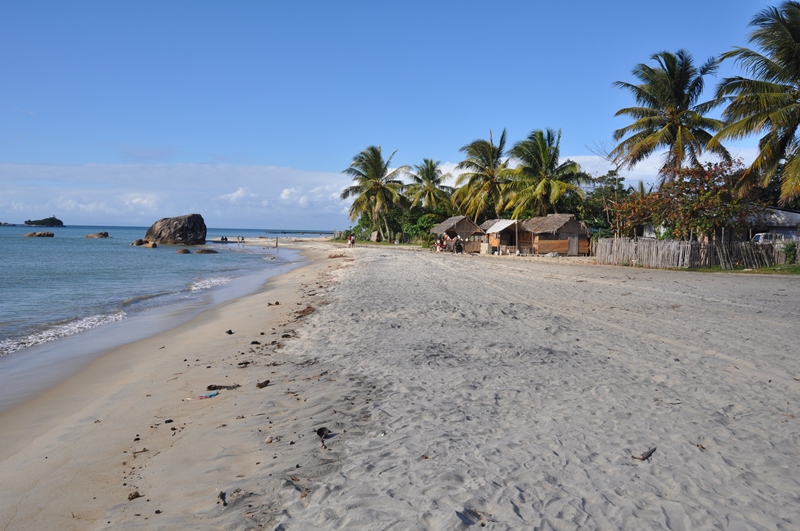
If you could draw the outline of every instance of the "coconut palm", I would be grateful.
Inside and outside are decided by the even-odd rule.
[[[440,162],[429,159],[423,159],[422,164],[416,165],[413,172],[408,174],[412,181],[406,188],[406,195],[412,204],[420,204],[425,208],[431,211],[435,211],[440,207],[446,205],[450,206],[450,197],[453,192],[453,188],[443,184],[444,179],[449,178],[451,174],[444,174],[439,166]]]
[[[456,170],[465,170],[456,180],[457,187],[452,196],[454,205],[461,209],[467,216],[472,216],[477,224],[478,216],[491,205],[498,217],[503,208],[503,192],[508,176],[507,166],[508,160],[502,160],[505,155],[506,132],[504,128],[497,145],[494,144],[491,130],[489,140],[482,139],[476,140],[460,148],[461,153],[465,153],[465,159],[456,166]]]
[[[349,212],[350,219],[354,221],[362,214],[372,215],[372,230],[379,230],[383,240],[388,237],[389,229],[386,215],[392,206],[402,201],[403,182],[398,178],[408,170],[409,166],[403,166],[390,170],[391,161],[396,151],[384,162],[380,146],[369,146],[354,157],[349,167],[341,172],[352,177],[356,184],[344,189],[341,194],[341,199],[355,198]],[[387,235],[380,225],[380,217],[382,213]]]
[[[588,184],[591,180],[589,176],[581,171],[580,165],[570,159],[559,164],[561,131],[548,130],[535,130],[525,139],[515,144],[509,152],[512,159],[518,163],[512,174],[513,176],[507,187],[509,199],[506,206],[513,209],[512,218],[517,219],[526,211],[545,214],[550,206],[557,213],[556,205],[565,193],[572,191],[583,197],[579,184]]]
[[[725,139],[740,139],[753,134],[763,134],[759,141],[759,153],[753,162],[745,171],[739,182],[740,191],[760,179],[765,186],[782,166],[780,203],[785,203],[800,195],[800,165],[798,129],[800,125],[800,18],[800,3],[787,1],[776,7],[765,8],[754,17],[750,25],[756,28],[750,35],[750,42],[756,45],[761,51],[738,47],[722,55],[723,60],[732,59],[754,78],[732,77],[724,79],[717,88],[717,97],[728,102],[723,114],[726,124],[713,139],[712,144]]]
[[[671,179],[672,173],[683,166],[687,159],[693,165],[699,165],[699,157],[704,150],[708,150],[726,160],[731,160],[727,150],[719,144],[708,145],[712,135],[723,127],[723,121],[703,116],[717,104],[716,100],[698,104],[704,85],[704,76],[715,73],[719,62],[712,58],[698,68],[694,66],[692,56],[684,50],[680,50],[675,54],[665,51],[655,54],[650,58],[658,64],[654,67],[644,64],[637,65],[632,72],[641,84],[618,81],[612,85],[630,91],[639,106],[622,108],[614,116],[629,116],[634,122],[614,132],[614,140],[621,141],[610,153],[621,165],[631,168],[659,149],[665,149],[664,162],[660,170],[661,182]]]

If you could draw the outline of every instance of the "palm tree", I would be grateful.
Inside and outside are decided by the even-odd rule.
[[[780,202],[784,204],[800,195],[800,159],[798,131],[800,124],[800,9],[800,3],[787,1],[776,7],[765,8],[754,17],[750,25],[756,28],[750,35],[750,42],[755,43],[761,52],[739,47],[722,55],[722,60],[733,59],[754,78],[734,77],[724,79],[717,88],[717,97],[728,102],[723,114],[726,124],[711,141],[716,144],[723,139],[740,139],[753,134],[763,134],[759,141],[759,152],[755,160],[745,171],[737,185],[741,191],[759,179],[766,186],[784,162],[781,184]]]
[[[476,223],[479,215],[492,204],[497,217],[503,209],[503,192],[508,176],[507,168],[508,160],[502,160],[505,155],[506,132],[504,128],[497,146],[494,144],[491,130],[489,140],[482,139],[476,140],[462,147],[460,151],[466,155],[465,159],[456,166],[456,170],[467,170],[460,174],[456,181],[457,188],[454,192],[452,197],[455,205],[463,210],[467,216],[473,216]]]
[[[362,214],[370,214],[372,218],[372,230],[378,229],[384,241],[388,236],[389,230],[386,215],[392,206],[402,200],[403,183],[399,180],[399,176],[408,170],[409,166],[402,166],[390,171],[390,163],[396,151],[384,162],[380,146],[369,146],[354,157],[349,167],[341,172],[352,177],[356,184],[344,189],[341,194],[341,199],[356,197],[349,211],[350,220],[354,221]],[[382,213],[386,229],[386,236],[380,224],[380,217]]]
[[[585,184],[591,181],[590,177],[581,171],[580,165],[570,159],[559,164],[561,131],[548,130],[535,130],[525,139],[515,144],[509,152],[512,158],[520,164],[513,170],[513,178],[507,186],[510,198],[506,206],[513,209],[512,218],[517,219],[527,210],[532,210],[537,213],[546,213],[548,206],[552,206],[554,212],[558,212],[555,205],[566,192],[573,191],[583,197],[583,193],[577,184]]]
[[[435,211],[440,207],[446,205],[450,205],[450,197],[453,192],[453,188],[443,184],[444,179],[449,178],[451,174],[444,174],[439,166],[440,162],[429,159],[423,159],[423,163],[415,166],[413,172],[408,174],[413,182],[406,187],[406,195],[412,204],[420,204],[425,208],[431,211]]]
[[[715,100],[701,104],[697,103],[704,86],[704,76],[715,73],[719,62],[712,57],[698,69],[694,66],[692,56],[684,50],[679,50],[676,55],[665,50],[650,57],[658,64],[654,67],[643,64],[637,65],[631,73],[642,83],[636,85],[618,80],[613,85],[631,92],[638,106],[625,108],[618,111],[614,116],[627,116],[633,119],[633,123],[614,132],[614,140],[621,141],[610,153],[621,165],[631,168],[652,154],[658,149],[665,148],[664,162],[660,170],[662,183],[672,178],[672,173],[682,167],[687,158],[692,165],[699,165],[699,157],[704,150],[712,151],[726,161],[731,159],[726,149],[719,144],[709,144],[714,132],[719,131],[723,126],[723,121],[703,116],[719,103]]]

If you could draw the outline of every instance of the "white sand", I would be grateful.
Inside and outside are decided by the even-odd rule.
[[[328,258],[324,245],[312,244],[321,250],[314,264],[273,282],[266,292],[241,299],[176,330],[117,351],[93,365],[89,371],[0,420],[0,529],[457,529],[484,526],[495,529],[800,529],[800,384],[799,344],[800,277],[673,272],[580,265],[558,260],[460,256],[386,248],[340,249],[346,258]],[[210,383],[243,385],[206,401],[195,399]],[[323,447],[313,430],[324,426],[332,430]],[[285,347],[249,344],[278,337]],[[309,304],[316,310],[302,318],[294,313]],[[649,461],[631,459],[656,447]],[[254,383],[268,378],[271,385],[259,390]],[[134,489],[144,497],[127,501]]]

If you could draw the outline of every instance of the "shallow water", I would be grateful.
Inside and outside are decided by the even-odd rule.
[[[234,229],[209,229],[208,239],[216,239],[225,234],[232,241],[227,244],[207,244],[219,254],[177,254],[179,246],[161,245],[154,249],[130,246],[131,242],[144,235],[146,227],[92,227],[81,226],[61,228],[0,227],[0,266],[5,282],[0,299],[0,404],[0,412],[35,395],[108,349],[155,334],[184,322],[204,309],[258,290],[269,277],[297,266],[302,261],[298,252],[274,246],[274,235],[266,239],[263,247],[236,245],[236,236],[255,238],[265,235],[263,231]],[[55,232],[54,238],[24,238],[23,234],[37,230]],[[87,239],[86,234],[108,231],[111,237],[107,239]]]

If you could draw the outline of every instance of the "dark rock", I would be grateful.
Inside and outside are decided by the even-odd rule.
[[[85,235],[85,238],[92,238],[96,239],[109,238],[109,236],[108,232],[103,231],[98,233]]]
[[[191,251],[187,249],[179,249],[175,252],[178,254],[191,254]]]
[[[170,218],[163,218],[157,221],[148,229],[144,238],[145,241],[161,244],[178,244],[195,245],[204,244],[206,240],[207,228],[202,216],[198,214],[191,214]]]
[[[54,216],[44,219],[36,220],[26,220],[23,225],[30,226],[34,226],[57,227],[63,227],[64,225],[62,221]]]
[[[24,237],[54,237],[54,233],[50,232],[33,232],[29,233],[25,233]]]
[[[138,239],[131,243],[132,246],[141,246],[145,243],[143,239]]]
[[[194,252],[197,254],[218,254],[218,251],[211,249],[198,249],[198,250]]]

